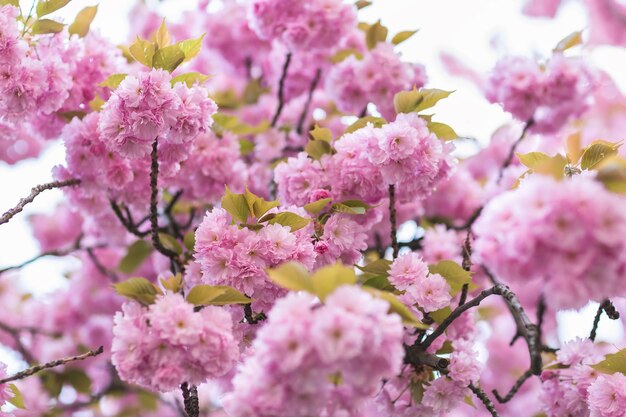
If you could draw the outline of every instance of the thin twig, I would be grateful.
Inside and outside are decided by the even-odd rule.
[[[529,129],[529,128],[533,126],[534,122],[531,118],[524,126],[521,134],[519,138],[515,141],[510,149],[508,154],[502,165],[499,170],[498,177],[496,183],[499,185],[503,177],[504,171],[509,167],[512,162],[516,149],[521,142],[523,140]]]
[[[606,299],[599,306],[595,315],[591,332],[590,333],[589,338],[591,341],[595,341],[597,335],[597,331],[602,313],[602,312],[606,312],[608,317],[613,320],[619,319],[620,315],[610,300]]]
[[[296,131],[300,136],[303,131],[303,127],[306,119],[313,96],[315,90],[320,80],[321,74],[321,68],[318,68],[315,75],[314,79],[312,81],[304,107],[299,119]]]
[[[116,273],[110,270],[103,265],[100,260],[96,255],[93,248],[86,248],[86,251],[91,261],[99,272],[110,279],[114,282],[118,282],[119,278]]]
[[[519,390],[527,379],[534,375],[531,370],[527,370],[515,383],[505,397],[501,397],[496,389],[492,390],[492,392],[496,398],[499,403],[505,403],[511,400]]]
[[[399,249],[397,238],[396,212],[395,203],[395,185],[391,184],[389,187],[389,204],[390,226],[390,233],[391,241],[393,252],[393,259],[396,259],[398,257]]]
[[[14,216],[22,211],[26,205],[30,203],[41,193],[46,190],[77,185],[82,181],[79,179],[69,179],[62,181],[54,181],[49,183],[38,185],[32,188],[29,196],[21,199],[17,205],[6,212],[0,217],[0,225],[6,223]]]
[[[290,51],[286,56],[282,71],[281,77],[279,82],[278,101],[278,106],[274,115],[271,123],[271,127],[275,127],[282,112],[284,104],[284,86],[292,56]]]
[[[24,345],[21,340],[20,335],[20,329],[15,328],[8,325],[0,321],[0,330],[2,330],[9,334],[13,339],[16,345],[16,349],[22,356],[27,363],[34,363],[34,358],[28,349]]]
[[[471,383],[468,387],[474,394],[477,398],[481,400],[487,410],[488,410],[492,417],[499,417],[494,405],[487,395],[482,389],[478,387]]]
[[[90,357],[94,357],[103,353],[103,348],[101,345],[98,349],[90,351],[81,355],[74,356],[60,359],[49,362],[41,365],[37,365],[29,368],[23,371],[17,373],[10,377],[0,380],[0,384],[4,384],[10,382],[23,379],[33,375],[43,370],[53,368],[59,366],[64,365],[71,362],[84,360]]]

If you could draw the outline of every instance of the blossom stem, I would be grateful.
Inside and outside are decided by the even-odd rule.
[[[499,171],[498,176],[496,183],[499,185],[503,177],[504,171],[509,167],[513,160],[514,154],[515,156],[515,151],[528,132],[529,128],[533,126],[534,122],[531,118],[524,126],[522,132],[520,136],[514,143],[510,149],[506,159],[504,161]]]
[[[82,181],[79,179],[69,179],[62,181],[54,181],[49,183],[38,185],[32,188],[30,195],[20,200],[18,204],[3,214],[0,218],[0,225],[8,222],[14,216],[22,211],[26,205],[30,203],[41,193],[46,190],[77,185]]]
[[[321,77],[321,68],[318,68],[315,75],[314,79],[312,81],[304,107],[299,119],[297,127],[297,133],[301,135],[303,132],[304,125],[312,100],[315,89],[316,89]]]
[[[53,368],[59,366],[64,365],[71,362],[84,360],[90,357],[94,357],[103,353],[103,348],[102,346],[95,350],[92,350],[80,355],[64,358],[52,361],[41,365],[37,365],[29,368],[23,371],[17,373],[10,377],[0,380],[0,384],[4,384],[10,382],[23,379],[33,375],[43,370]]]
[[[271,127],[275,127],[282,112],[284,104],[284,86],[287,76],[288,71],[292,56],[292,52],[288,52],[286,56],[282,71],[281,77],[279,82],[278,99],[278,106],[274,115],[271,123]]]
[[[390,224],[391,228],[390,234],[393,253],[393,259],[397,259],[399,251],[399,247],[397,239],[397,224],[395,202],[395,185],[391,184],[389,187],[389,204]]]

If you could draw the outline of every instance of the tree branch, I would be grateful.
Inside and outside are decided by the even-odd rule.
[[[0,217],[0,225],[6,223],[14,216],[22,211],[26,205],[30,203],[41,193],[46,190],[77,185],[82,181],[78,179],[69,179],[62,181],[56,181],[44,184],[38,185],[32,188],[29,196],[21,199],[17,205],[6,212]]]
[[[604,311],[611,320],[615,320],[619,319],[620,315],[610,300],[606,299],[599,306],[595,315],[591,332],[589,338],[591,341],[595,341],[597,335],[597,331],[601,316],[603,311]]]
[[[315,75],[314,79],[312,81],[304,107],[299,119],[296,131],[300,135],[302,134],[305,121],[307,116],[314,92],[320,80],[321,74],[321,68],[318,68]]]
[[[189,417],[199,417],[199,402],[197,388],[195,385],[190,385],[185,381],[181,386],[183,397],[184,407],[185,411]]]
[[[519,378],[510,390],[505,397],[501,397],[496,389],[492,390],[492,392],[496,398],[499,403],[505,403],[511,400],[519,390],[527,379],[529,379],[533,374],[531,370],[529,369]]]
[[[94,357],[103,353],[103,347],[101,346],[96,350],[92,350],[84,354],[60,359],[49,362],[41,365],[37,365],[29,368],[23,371],[17,373],[10,377],[0,380],[0,384],[4,384],[10,382],[23,379],[33,375],[43,370],[53,368],[59,366],[64,365],[71,362],[84,360],[90,357]]]
[[[397,238],[396,212],[395,203],[395,185],[391,184],[389,187],[389,210],[391,231],[390,232],[391,241],[393,252],[393,259],[396,259],[398,257],[399,249]]]
[[[282,112],[284,104],[284,86],[292,56],[292,52],[288,52],[286,56],[282,71],[281,77],[279,82],[278,101],[278,106],[274,115],[271,123],[271,127],[275,127]]]
[[[508,154],[501,167],[499,171],[498,176],[496,183],[499,185],[502,179],[505,170],[509,167],[512,162],[516,149],[521,142],[523,140],[529,129],[535,122],[531,119],[525,123],[524,127],[520,136],[514,143],[510,149]]]
[[[482,389],[478,387],[471,383],[468,387],[474,394],[478,398],[479,398],[491,415],[493,417],[499,417],[494,405],[487,395]]]

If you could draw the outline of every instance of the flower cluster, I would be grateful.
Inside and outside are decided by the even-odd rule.
[[[606,190],[601,184],[588,177],[582,175],[560,182],[546,176],[534,175],[523,181],[518,189],[501,194],[489,202],[474,227],[476,238],[474,249],[478,262],[483,263],[494,273],[508,283],[519,285],[526,285],[538,280],[544,283],[545,292],[551,294],[547,301],[555,308],[580,308],[590,300],[600,301],[606,298],[625,294],[622,279],[626,266],[626,214],[621,208],[624,204],[623,198]]]
[[[177,389],[182,382],[197,384],[205,382],[209,379],[224,375],[232,368],[239,355],[239,349],[232,333],[233,324],[230,314],[222,308],[209,306],[198,312],[178,294],[168,294],[157,298],[155,303],[146,308],[137,303],[131,302],[125,304],[122,311],[116,314],[113,330],[112,361],[122,379],[134,383],[159,391],[165,392]]]
[[[254,306],[262,310],[268,308],[274,300],[286,292],[270,281],[265,270],[288,261],[298,261],[309,268],[313,267],[316,254],[309,237],[310,232],[307,228],[292,232],[289,227],[278,224],[267,225],[257,231],[233,224],[231,216],[223,209],[216,208],[207,213],[196,232],[195,253],[196,260],[201,266],[204,283],[214,285],[230,285],[255,300]]]
[[[359,60],[353,55],[331,69],[327,77],[326,86],[331,96],[336,102],[340,110],[353,114],[360,114],[370,102],[375,104],[379,112],[386,118],[390,118],[394,116],[393,98],[396,93],[416,87],[421,88],[427,81],[425,71],[421,65],[405,63],[393,49],[393,45],[388,43],[378,43],[375,48],[370,51],[364,52],[364,57]]]
[[[99,123],[99,131],[109,149],[128,158],[139,158],[149,155],[153,141],[158,138],[162,143],[171,147],[170,153],[177,155],[179,159],[184,159],[176,154],[186,155],[189,143],[199,134],[207,132],[212,123],[211,115],[217,111],[217,106],[208,96],[208,92],[203,88],[197,86],[190,88],[183,83],[177,83],[173,88],[170,84],[172,76],[164,70],[152,70],[137,76],[126,77],[103,107]]]
[[[253,354],[247,358],[233,380],[234,390],[225,400],[225,408],[232,417],[341,415],[358,408],[360,401],[378,392],[382,379],[393,377],[400,371],[403,355],[402,338],[403,330],[399,316],[387,313],[388,304],[355,287],[343,286],[334,291],[323,306],[315,306],[315,300],[312,296],[294,293],[278,301],[269,314],[268,322],[259,332],[253,344]]]
[[[339,0],[316,0],[304,2],[297,0],[252,0],[249,5],[249,12],[250,26],[262,39],[271,40],[278,39],[292,51],[303,50],[326,49],[334,47],[344,35],[352,29],[356,21],[356,8]]]
[[[502,104],[504,109],[520,120],[527,122],[532,122],[532,130],[539,133],[553,133],[557,131],[573,118],[581,116],[590,105],[591,95],[595,85],[593,72],[581,60],[573,58],[567,58],[560,54],[556,54],[546,64],[544,69],[533,59],[522,57],[506,57],[499,62],[494,69],[486,87],[487,98],[492,102]]]

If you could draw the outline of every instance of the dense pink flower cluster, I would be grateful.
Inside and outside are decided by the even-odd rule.
[[[9,399],[13,397],[12,393],[6,384],[0,384],[0,407],[8,401]],[[6,372],[6,364],[0,362],[0,379],[3,379],[8,376]],[[4,416],[10,416],[10,414],[5,413],[0,410],[0,414]]]
[[[544,283],[545,292],[551,294],[547,301],[555,308],[580,308],[590,300],[600,301],[606,298],[625,294],[622,279],[626,270],[626,214],[621,208],[624,204],[624,198],[606,190],[601,184],[586,176],[579,176],[560,182],[545,176],[533,175],[523,181],[518,189],[501,194],[487,204],[473,229],[476,236],[474,247],[477,261],[484,264],[494,273],[507,282],[523,285],[539,280]]]
[[[443,225],[438,224],[433,227],[426,229],[422,240],[422,247],[421,254],[424,260],[430,264],[435,264],[444,260],[452,260],[460,264],[462,261],[462,253],[461,249],[463,246],[464,237],[458,232],[454,230],[448,229]]]
[[[207,132],[212,124],[212,114],[217,111],[217,106],[208,96],[207,90],[198,86],[190,88],[181,82],[172,87],[170,83],[172,76],[164,70],[153,70],[138,76],[127,76],[102,108],[99,124],[99,130],[109,149],[128,158],[139,158],[149,154],[153,143],[157,137],[164,143],[172,147],[171,152],[186,154],[189,143],[199,134]]]
[[[626,415],[626,375],[622,374],[618,372],[611,375],[601,375],[588,389],[588,402],[590,409],[590,417],[618,417]]]
[[[254,0],[249,3],[249,12],[250,26],[262,39],[271,40],[278,39],[292,51],[322,49],[328,49],[334,47],[344,35],[348,33],[354,26],[356,22],[356,7],[338,0],[315,0],[304,2],[297,0]]]
[[[403,62],[400,57],[393,49],[393,45],[388,43],[378,43],[371,51],[363,52],[364,56],[361,60],[352,55],[331,69],[327,78],[326,87],[330,95],[336,102],[339,109],[345,112],[358,115],[365,109],[368,103],[374,103],[381,114],[386,118],[392,118],[395,113],[393,105],[393,97],[398,92],[411,89],[412,87],[421,88],[427,81],[424,66]]]
[[[19,9],[11,5],[0,6],[0,62],[2,66],[17,64],[25,55],[27,46],[25,42],[20,39],[20,32],[17,25],[17,18],[19,15]]]
[[[75,211],[64,205],[60,205],[53,214],[49,215],[43,214],[36,214],[30,217],[30,222],[33,229],[33,234],[38,241],[41,248],[44,252],[61,249],[65,249],[75,246],[82,233],[83,220],[81,216]]]
[[[572,119],[581,116],[589,107],[595,82],[592,70],[579,59],[567,58],[560,54],[555,54],[543,67],[533,59],[522,57],[507,57],[498,62],[486,86],[486,96],[492,102],[502,104],[503,108],[519,120],[527,122],[532,120],[532,130],[539,133],[553,133],[557,131]]]
[[[428,267],[419,254],[411,252],[402,255],[393,262],[389,270],[389,282],[404,293],[401,298],[407,305],[420,307],[426,312],[430,312],[438,310],[449,305],[451,300],[450,291],[450,287],[444,278],[438,274],[429,274]]]
[[[223,308],[208,306],[198,312],[194,312],[194,306],[188,303],[178,294],[169,294],[157,298],[155,303],[146,308],[135,302],[124,303],[122,311],[116,314],[113,330],[112,361],[123,380],[141,385],[158,391],[165,392],[177,389],[181,383],[200,384],[211,378],[219,377],[230,371],[239,355],[239,349],[232,333],[233,324],[230,314]]]
[[[259,332],[253,344],[253,353],[245,361],[233,380],[234,390],[225,400],[226,411],[234,417],[345,415],[358,407],[361,401],[377,392],[383,379],[392,377],[399,372],[404,354],[402,344],[403,327],[399,316],[387,313],[388,304],[355,287],[344,286],[337,289],[327,299],[324,306],[316,305],[314,297],[303,294],[291,294],[277,302],[269,314],[268,322]]]
[[[201,265],[204,283],[214,285],[229,285],[251,297],[255,300],[254,306],[263,310],[268,308],[276,298],[285,294],[285,290],[278,287],[270,281],[265,270],[288,261],[297,261],[312,269],[315,259],[316,253],[309,237],[311,231],[308,227],[292,233],[289,227],[278,224],[267,225],[258,231],[233,224],[231,216],[224,209],[216,208],[206,214],[196,232],[195,253],[196,261]]]

